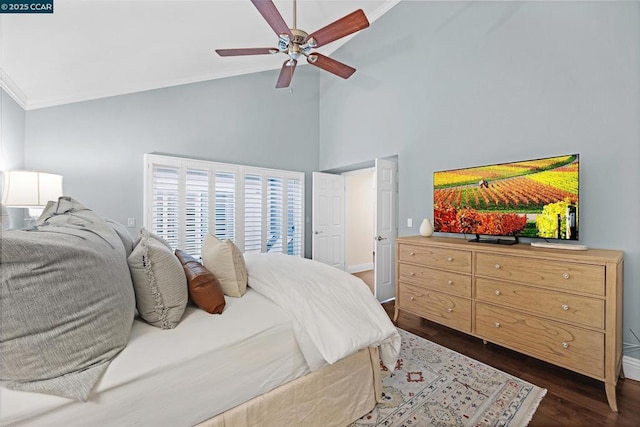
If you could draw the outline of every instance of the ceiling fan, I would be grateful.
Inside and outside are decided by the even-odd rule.
[[[290,85],[298,60],[301,55],[306,57],[308,63],[345,79],[349,78],[356,70],[356,69],[331,58],[316,52],[311,52],[312,48],[317,48],[363,29],[369,26],[369,22],[363,11],[359,9],[310,34],[296,28],[297,11],[296,0],[293,5],[293,28],[289,28],[274,4],[272,0],[250,0],[279,37],[278,48],[252,48],[230,49],[216,49],[216,53],[221,56],[231,56],[273,54],[281,52],[289,56],[282,66],[275,88],[284,88]]]

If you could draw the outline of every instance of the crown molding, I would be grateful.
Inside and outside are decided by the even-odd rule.
[[[4,70],[0,66],[0,88],[4,90],[23,110],[27,110],[28,102],[27,98],[23,91],[13,81]]]

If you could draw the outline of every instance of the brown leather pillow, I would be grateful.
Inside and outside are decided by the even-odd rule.
[[[175,254],[183,266],[187,280],[189,297],[196,305],[211,314],[217,313],[221,314],[225,305],[225,297],[219,282],[217,278],[199,262],[193,257],[184,251],[177,249]]]

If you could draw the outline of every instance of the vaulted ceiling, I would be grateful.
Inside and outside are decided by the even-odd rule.
[[[280,68],[286,57],[282,55],[265,55],[221,58],[213,50],[220,48],[276,47],[279,39],[249,0],[54,0],[54,14],[0,14],[0,85],[26,110],[244,74]],[[362,9],[372,23],[401,0],[297,0],[297,27],[310,33],[358,9]],[[293,0],[273,0],[289,27],[293,27]],[[315,50],[328,56],[351,37],[347,37]],[[353,67],[358,68],[358,63],[349,63]]]

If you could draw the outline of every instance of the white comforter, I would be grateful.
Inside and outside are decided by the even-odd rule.
[[[249,273],[249,286],[276,303],[291,316],[297,341],[311,370],[316,370],[327,364],[331,364],[361,349],[372,346],[379,346],[381,360],[388,369],[394,370],[400,348],[401,338],[384,310],[361,279],[330,266],[307,259],[279,254],[268,254],[246,253],[245,259]]]

